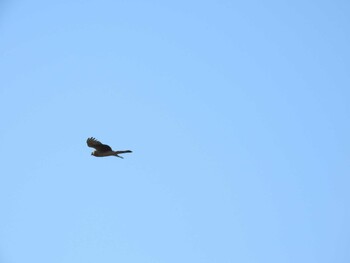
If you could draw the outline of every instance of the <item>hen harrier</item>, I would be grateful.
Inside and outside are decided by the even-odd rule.
[[[95,151],[90,154],[96,157],[115,156],[120,158],[124,158],[123,157],[118,155],[119,154],[126,153],[130,153],[133,151],[127,150],[117,151],[113,151],[111,147],[107,145],[103,144],[99,141],[92,137],[91,137],[87,139],[87,145],[90,147],[95,148]]]

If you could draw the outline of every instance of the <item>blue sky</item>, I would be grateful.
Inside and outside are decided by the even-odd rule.
[[[350,262],[349,164],[350,32],[349,1],[132,1],[3,1],[0,5],[0,69],[1,163],[0,190],[0,263],[74,263],[78,262],[169,263],[232,263],[307,263]],[[124,159],[92,157],[85,141],[91,135],[117,149],[133,149]]]

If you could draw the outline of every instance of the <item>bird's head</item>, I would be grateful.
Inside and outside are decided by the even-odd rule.
[[[92,153],[90,154],[94,156],[94,152],[90,152]]]

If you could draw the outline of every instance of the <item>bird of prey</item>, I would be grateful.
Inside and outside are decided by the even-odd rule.
[[[119,156],[119,154],[126,153],[130,153],[133,151],[127,150],[117,151],[113,151],[111,147],[107,145],[103,144],[99,141],[94,138],[95,137],[91,137],[87,139],[87,145],[90,147],[95,148],[95,151],[90,154],[96,157],[115,156],[120,158],[124,158],[121,156]]]

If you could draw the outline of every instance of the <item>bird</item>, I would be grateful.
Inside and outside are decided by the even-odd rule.
[[[123,159],[123,157],[121,156],[118,155],[120,154],[126,153],[130,153],[133,151],[129,150],[113,151],[111,147],[109,145],[103,144],[99,141],[94,138],[95,137],[91,137],[86,140],[88,147],[96,148],[94,149],[96,150],[92,152],[91,155],[98,157],[115,156]]]

